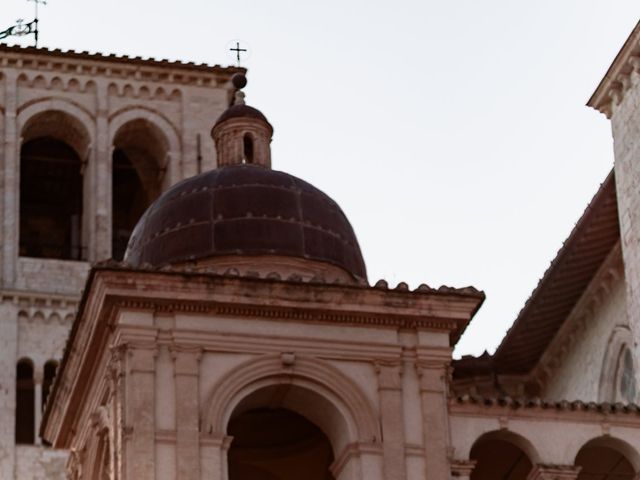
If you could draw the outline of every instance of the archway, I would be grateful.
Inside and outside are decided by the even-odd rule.
[[[129,238],[138,220],[151,203],[161,193],[169,148],[167,139],[157,127],[147,120],[139,118],[129,121],[119,128],[113,139],[112,178],[112,257],[117,260],[122,260]]]
[[[40,113],[32,117],[25,125],[21,133],[23,140],[20,153],[20,174],[19,215],[20,219],[19,250],[21,256],[74,260],[84,260],[86,256],[83,239],[82,219],[83,215],[83,176],[84,166],[83,157],[87,154],[89,147],[89,136],[83,125],[76,119],[65,112],[54,110]]]
[[[471,476],[471,480],[526,480],[533,467],[533,460],[529,442],[515,434],[503,431],[489,433],[482,436],[476,441],[471,450],[470,458],[477,462]]]
[[[330,467],[334,459],[332,447],[327,437],[320,428],[303,416],[288,409],[277,407],[246,408],[240,405],[232,417],[227,432],[233,439],[228,455],[228,464],[229,480],[240,480],[250,478],[254,480],[296,480],[302,478],[309,480],[334,480]],[[285,392],[278,392],[279,388],[272,388],[268,393],[273,399]],[[266,392],[259,392],[263,399]]]
[[[317,358],[308,358],[284,355],[267,355],[247,361],[230,370],[212,387],[206,410],[202,414],[202,431],[216,438],[227,438],[231,421],[245,412],[263,409],[283,409],[302,417],[322,431],[330,443],[335,458],[330,473],[338,480],[361,477],[363,471],[382,473],[380,432],[374,409],[362,392],[348,377],[331,365]],[[359,455],[363,448],[369,453],[366,457]]]
[[[637,467],[640,460],[636,451],[628,444],[620,440],[610,437],[603,437],[593,440],[584,445],[577,454],[574,465],[582,467],[577,480],[632,480],[637,478]]]

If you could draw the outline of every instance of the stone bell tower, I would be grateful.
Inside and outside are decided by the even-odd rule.
[[[614,167],[620,225],[620,233],[627,288],[627,311],[634,342],[635,358],[640,358],[640,140],[640,24],[638,24],[626,42],[588,103],[592,107],[605,114],[611,121],[614,146],[615,163]]]
[[[43,435],[57,447],[69,449],[68,478],[218,480],[317,480],[448,479],[450,475],[446,380],[453,346],[485,296],[471,287],[462,289],[420,287],[411,292],[405,283],[392,290],[382,281],[370,287],[356,235],[340,207],[319,189],[289,174],[271,169],[269,146],[272,128],[260,112],[237,102],[217,120],[212,133],[218,145],[218,168],[187,179],[162,194],[142,216],[128,245],[124,263],[102,263],[92,269],[44,417]],[[244,86],[245,78],[235,78],[236,87]]]

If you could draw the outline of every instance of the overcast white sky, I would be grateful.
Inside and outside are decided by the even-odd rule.
[[[613,164],[610,126],[605,117],[584,105],[640,16],[638,0],[595,1],[591,0],[453,0],[380,0],[184,0],[177,2],[138,0],[51,0],[41,10],[41,46],[222,64],[232,61],[225,47],[236,37],[250,44],[248,103],[261,109],[274,126],[273,167],[301,177],[325,191],[339,203],[355,227],[367,264],[371,284],[381,277],[392,283],[462,286],[473,285],[487,293],[487,300],[458,346],[456,356],[494,350]],[[33,5],[23,0],[0,0],[0,31],[19,18],[32,19]],[[31,37],[16,42],[30,45]]]

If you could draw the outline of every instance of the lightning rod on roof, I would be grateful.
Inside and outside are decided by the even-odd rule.
[[[46,0],[28,0],[26,1],[34,2],[35,6],[34,20],[33,20],[25,24],[23,19],[18,19],[14,25],[0,32],[0,40],[12,36],[24,36],[32,34],[34,35],[35,43],[36,48],[38,45],[39,34],[38,25],[39,19],[38,12],[38,8],[40,4],[46,5],[47,4]]]

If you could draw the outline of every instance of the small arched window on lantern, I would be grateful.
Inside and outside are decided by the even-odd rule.
[[[243,151],[244,153],[243,158],[244,162],[242,163],[253,164],[254,162],[254,143],[252,138],[249,134],[245,134],[243,138]]]

